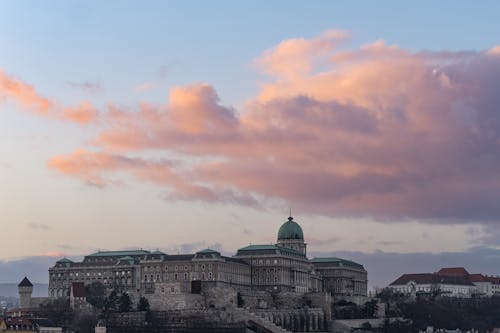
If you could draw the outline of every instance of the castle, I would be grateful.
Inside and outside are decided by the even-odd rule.
[[[227,287],[237,291],[247,292],[258,291],[295,293],[326,292],[334,296],[367,296],[367,272],[361,264],[338,258],[319,258],[309,259],[302,229],[290,216],[279,228],[276,245],[251,245],[238,249],[234,256],[228,257],[215,250],[208,249],[189,254],[168,254],[158,251],[151,252],[143,250],[125,251],[102,251],[85,256],[81,262],[75,262],[66,258],[59,260],[49,271],[49,298],[69,297],[75,283],[88,285],[94,282],[100,282],[109,290],[113,289],[128,293],[133,297],[141,297],[166,299],[175,295],[185,295],[199,292],[202,285],[209,285]]]

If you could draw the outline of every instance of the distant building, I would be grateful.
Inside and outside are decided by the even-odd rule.
[[[443,296],[458,297],[462,297],[467,298],[475,295],[480,296],[491,296],[495,294],[500,294],[500,278],[490,277],[480,274],[469,274],[465,268],[461,267],[455,267],[451,268],[442,268],[437,273],[404,274],[388,286],[388,287],[394,291],[410,295],[430,293],[438,294]]]
[[[85,256],[82,262],[74,262],[66,258],[59,260],[49,271],[49,298],[70,297],[72,288],[75,294],[75,283],[79,283],[76,288],[83,291],[82,285],[88,285],[94,282],[100,282],[109,290],[116,290],[129,293],[133,297],[147,296],[153,294],[166,297],[170,294],[184,294],[198,290],[199,282],[228,287],[238,290],[252,290],[285,291],[301,293],[329,291],[332,295],[367,296],[367,273],[361,264],[338,258],[316,258],[311,260],[307,258],[307,248],[302,229],[290,216],[287,221],[279,228],[276,244],[250,245],[240,248],[233,257],[223,256],[220,252],[208,249],[191,254],[183,254],[171,255],[158,251],[151,252],[142,250],[128,251],[111,251],[99,252]]]
[[[26,309],[36,308],[46,301],[48,297],[32,297],[33,285],[30,280],[25,276],[22,281],[18,284],[19,302],[19,309],[28,308]]]
[[[73,309],[84,309],[89,307],[90,305],[87,301],[87,294],[85,286],[83,282],[73,282],[71,286],[69,299],[70,301],[70,307]]]
[[[31,302],[33,287],[33,285],[26,276],[24,279],[18,284],[19,300],[20,298],[19,305],[22,308],[28,308],[31,306]]]
[[[485,296],[489,296],[500,295],[500,276],[491,276],[480,274],[471,274],[470,276],[471,280],[477,287],[480,294]]]

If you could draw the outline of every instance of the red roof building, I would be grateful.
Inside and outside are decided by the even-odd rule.
[[[469,274],[465,268],[461,267],[441,268],[437,273],[404,274],[389,285],[389,288],[397,292],[414,295],[421,293],[437,293],[445,296],[460,297],[470,297],[477,294],[488,294],[488,290],[482,287],[482,282],[490,283],[487,278],[480,274]]]

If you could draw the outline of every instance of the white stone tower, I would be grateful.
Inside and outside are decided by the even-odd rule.
[[[31,302],[33,287],[33,285],[26,276],[18,285],[18,290],[20,301],[19,307],[23,308],[27,308],[31,307]]]

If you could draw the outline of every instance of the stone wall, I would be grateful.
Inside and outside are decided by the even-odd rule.
[[[143,295],[148,299],[151,309],[157,311],[171,310],[190,309],[201,309],[205,307],[205,299],[202,295],[196,294],[181,293],[177,294],[163,294],[165,295],[154,293],[156,294],[147,294]]]
[[[303,309],[279,309],[257,310],[254,313],[258,316],[265,319],[270,322],[287,330],[297,332],[318,332],[329,331],[330,323],[321,308],[305,308]]]
[[[191,310],[181,310],[155,311],[151,313],[150,318],[147,318],[146,312],[134,312],[119,314],[113,314],[109,319],[107,323],[107,333],[168,333],[172,332],[181,333],[245,333],[245,324],[242,322],[234,322],[231,311],[217,310],[213,309],[197,310]]]
[[[204,299],[206,308],[232,308],[237,306],[237,291],[232,288],[221,285],[209,285],[203,284],[201,294]]]
[[[332,297],[329,293],[325,293],[321,292],[323,293],[309,293],[305,295],[307,301],[310,306],[314,308],[320,308],[322,309],[326,317],[329,321],[332,317],[332,301],[333,301]]]

